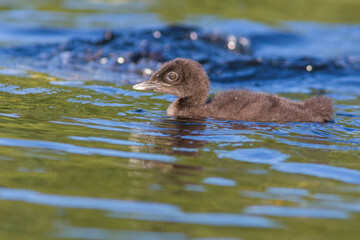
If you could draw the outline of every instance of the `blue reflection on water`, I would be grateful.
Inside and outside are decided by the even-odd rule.
[[[294,202],[302,202],[306,199],[303,198],[309,196],[309,192],[304,189],[285,188],[275,187],[269,187],[271,188],[267,188],[266,192],[248,191],[242,191],[241,194],[243,196],[260,199],[270,199],[287,201]]]
[[[61,151],[69,153],[77,154],[88,155],[96,154],[104,156],[109,156],[125,158],[135,158],[147,160],[154,160],[167,162],[171,162],[176,160],[176,158],[172,156],[167,156],[167,155],[147,153],[135,152],[129,152],[110,149],[94,148],[78,146],[71,144],[62,143],[45,141],[27,140],[18,139],[0,138],[0,145],[5,146],[17,147],[32,148],[37,148],[54,150]]]
[[[184,186],[184,189],[188,191],[203,192],[207,191],[206,190],[202,185],[190,184],[188,184]]]
[[[19,118],[20,116],[15,113],[10,114],[8,113],[0,113],[0,116],[10,117],[15,118]]]
[[[218,177],[208,177],[203,180],[203,183],[214,185],[227,186],[236,186],[236,181],[229,179]]]
[[[309,192],[308,191],[304,189],[294,188],[285,188],[275,187],[271,187],[267,189],[267,192],[273,194],[278,194],[283,195],[283,194],[287,195],[304,196],[308,196],[309,194]]]
[[[290,173],[309,175],[317,177],[324,178],[332,179],[340,181],[347,183],[360,184],[360,171],[357,170],[321,164],[310,163],[282,162],[282,161],[286,160],[289,156],[278,151],[269,149],[259,148],[261,149],[239,149],[232,151],[217,151],[220,158],[225,157],[240,161],[268,164],[272,165],[272,169],[283,172]]]
[[[280,227],[280,225],[271,220],[267,219],[263,217],[257,217],[249,215],[236,214],[216,213],[180,213],[172,214],[174,213],[152,215],[148,214],[140,214],[138,215],[134,214],[128,215],[130,214],[117,213],[113,213],[109,214],[109,216],[117,218],[145,220],[152,221],[172,222],[177,223],[183,223],[198,224],[218,226],[239,226],[244,227],[267,228],[275,228]]]
[[[113,230],[97,228],[74,227],[64,226],[57,226],[58,230],[52,235],[57,238],[80,239],[88,239],[105,240],[109,239],[116,240],[140,240],[138,239],[145,240],[187,240],[186,234],[182,233],[162,232],[155,232],[137,231],[117,230]]]
[[[114,139],[99,137],[88,137],[72,136],[67,137],[74,140],[82,141],[93,142],[102,142],[112,144],[120,145],[139,146],[144,146],[145,144],[133,141],[120,139]],[[149,145],[148,143],[147,145]]]
[[[147,202],[100,198],[82,197],[66,196],[50,194],[45,194],[34,191],[21,189],[0,188],[0,198],[4,200],[21,201],[31,203],[70,208],[89,209],[93,209],[109,211],[109,216],[119,218],[132,219],[150,221],[158,221],[199,224],[223,226],[239,226],[265,228],[270,228],[279,227],[278,223],[263,217],[252,216],[239,214],[215,213],[188,213],[181,211],[181,209],[173,205],[168,204]]]
[[[273,169],[283,172],[290,173],[309,175],[318,177],[323,178],[333,179],[347,183],[360,184],[360,171],[356,170],[339,167],[332,166],[321,164],[304,163],[286,162],[288,163],[277,164],[272,166]]]
[[[290,156],[286,154],[282,154],[281,152],[275,150],[263,148],[252,148],[250,149],[239,149],[231,151],[217,151],[218,155],[218,157],[223,158],[230,158],[235,160],[255,163],[270,164],[274,164],[283,161],[284,161]]]
[[[23,95],[28,94],[42,94],[40,93],[50,94],[57,93],[58,91],[40,87],[34,88],[24,88],[22,89],[18,86],[8,84],[4,84],[0,83],[0,92],[5,92],[13,94]]]
[[[345,211],[329,209],[321,208],[307,208],[295,207],[275,206],[250,206],[245,209],[244,212],[250,214],[255,214],[275,216],[289,217],[293,217],[316,218],[329,218],[342,219],[349,218],[350,215]]]
[[[182,233],[162,232],[155,232],[137,231],[117,230],[113,230],[97,228],[74,227],[64,226],[57,226],[58,230],[52,235],[57,238],[80,239],[87,239],[106,240],[110,239],[115,240],[140,240],[138,239],[145,240],[187,240],[186,234]]]

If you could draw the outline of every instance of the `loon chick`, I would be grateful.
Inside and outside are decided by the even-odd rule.
[[[169,116],[194,118],[199,117],[208,117],[257,122],[327,122],[332,119],[333,111],[332,102],[331,98],[323,96],[319,97],[314,97],[302,102],[295,102],[272,94],[264,93],[252,92],[248,90],[232,90],[223,92],[216,94],[213,98],[208,100],[208,96],[210,83],[207,74],[199,63],[190,59],[177,58],[166,63],[150,78],[132,87],[137,90],[152,90],[167,94],[176,95],[178,98],[168,107],[167,112]]]

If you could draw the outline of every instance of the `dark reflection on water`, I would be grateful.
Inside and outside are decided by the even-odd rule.
[[[182,25],[178,25],[155,28],[135,29],[124,29],[112,32],[94,33],[95,39],[89,37],[85,38],[75,37],[69,41],[51,44],[39,44],[35,45],[0,48],[0,52],[13,60],[0,62],[3,66],[13,66],[47,72],[54,75],[71,79],[87,79],[125,83],[133,83],[156,70],[164,62],[179,57],[193,58],[202,63],[214,82],[231,84],[246,80],[287,79],[291,78],[326,81],[325,76],[331,78],[355,75],[360,69],[360,63],[359,52],[356,47],[358,36],[358,26],[349,29],[346,25],[335,27],[323,25],[288,24],[289,31],[282,31],[265,26],[255,25],[256,31],[251,23],[235,21],[231,22],[222,23],[233,27],[227,30],[220,26],[224,30],[220,33],[210,29]],[[349,31],[353,38],[344,40],[336,33]],[[326,34],[326,38],[330,38],[338,43],[324,42],[322,34]],[[359,86],[358,80],[347,83]],[[312,87],[317,89],[317,84],[312,83]]]

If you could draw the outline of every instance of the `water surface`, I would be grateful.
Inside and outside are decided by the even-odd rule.
[[[1,239],[342,239],[354,239],[359,235],[360,185],[359,145],[360,141],[360,51],[358,47],[360,26],[343,16],[333,17],[309,14],[310,20],[343,23],[303,22],[301,16],[276,15],[278,19],[287,21],[269,24],[269,20],[261,19],[264,23],[234,19],[233,12],[219,16],[212,15],[213,4],[206,5],[209,16],[199,15],[196,4],[191,9],[192,17],[179,10],[179,15],[170,20],[166,20],[169,5],[154,11],[153,3],[85,2],[75,3],[63,0],[47,6],[35,0],[31,5],[1,2],[1,21],[8,23],[0,31],[0,128],[0,233]],[[244,87],[257,91],[267,91],[299,101],[321,93],[334,98],[336,113],[331,123],[290,123],[284,124],[229,121],[222,119],[177,119],[166,116],[166,108],[175,97],[151,92],[140,92],[132,89],[131,84],[145,79],[164,62],[175,57],[190,57],[202,62],[212,81],[211,93],[226,89]],[[259,6],[253,6],[246,12],[253,21],[264,15],[252,13]],[[182,20],[181,25],[169,26],[167,21]],[[121,8],[129,14],[114,14]],[[353,1],[335,6],[356,5]],[[116,25],[113,19],[124,18]]]

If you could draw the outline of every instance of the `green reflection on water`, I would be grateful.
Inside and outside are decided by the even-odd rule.
[[[240,214],[246,207],[257,205],[288,206],[313,206],[331,201],[320,201],[315,199],[315,193],[333,194],[350,202],[360,197],[360,192],[358,187],[331,180],[302,175],[282,173],[273,170],[267,165],[242,162],[217,157],[216,150],[230,151],[241,148],[253,148],[266,147],[291,156],[287,161],[318,163],[355,169],[359,169],[357,151],[332,151],[298,147],[287,145],[266,137],[271,131],[262,131],[224,124],[238,134],[254,141],[241,140],[225,145],[207,140],[196,140],[207,128],[214,128],[222,131],[221,123],[205,122],[205,124],[176,125],[172,124],[173,120],[162,117],[169,102],[156,98],[157,94],[131,95],[116,95],[100,93],[88,87],[105,84],[90,82],[74,87],[51,84],[51,78],[42,74],[30,74],[30,77],[0,76],[1,83],[7,86],[18,86],[17,90],[42,88],[52,92],[30,94],[9,94],[2,88],[0,92],[0,112],[19,117],[0,116],[0,138],[36,140],[71,144],[82,147],[108,149],[129,152],[138,152],[170,155],[176,158],[175,164],[165,162],[97,155],[89,155],[70,153],[63,148],[56,151],[42,148],[24,148],[0,146],[0,186],[5,188],[28,189],[50,194],[154,202],[176,205],[184,212],[206,213],[211,212]],[[14,201],[0,200],[0,239],[43,239],[58,235],[62,236],[72,229],[88,228],[101,229],[105,231],[116,230],[146,231],[176,233],[184,233],[187,238],[204,237],[226,237],[248,239],[350,239],[358,233],[359,215],[353,212],[350,219],[327,219],[267,217],[273,220],[277,220],[285,227],[281,229],[262,229],[252,228],[211,226],[192,224],[114,218],[104,211],[53,207]],[[270,194],[268,189],[273,187],[305,189],[309,194],[305,196]],[[121,124],[110,129],[98,129],[89,127],[103,124],[88,123],[80,125],[76,119],[99,119]],[[202,183],[204,179],[210,177],[221,177],[235,181],[236,186],[220,186]],[[81,141],[69,136],[102,138],[120,140],[127,140],[129,144],[113,144],[102,141]],[[199,192],[186,190],[186,185],[201,185],[205,191]],[[100,106],[93,103],[124,103],[120,106]],[[106,83],[106,86],[131,91],[130,86],[120,87]],[[359,104],[359,100],[353,100],[342,104]],[[265,198],[257,197],[257,193],[266,193]],[[71,101],[69,99],[83,100],[84,103]],[[195,141],[184,137],[195,137]],[[146,111],[135,111],[140,108]],[[354,137],[360,137],[358,132]]]
[[[195,16],[214,16],[224,18],[246,19],[269,23],[276,23],[279,21],[315,21],[335,23],[339,22],[344,23],[360,23],[360,17],[357,10],[360,9],[360,2],[356,0],[345,0],[341,1],[335,0],[261,0],[257,1],[241,0],[205,0],[195,1],[191,0],[177,1],[178,0],[128,1],[113,0],[89,1],[85,0],[77,1],[58,0],[49,2],[37,0],[29,2],[24,0],[0,3],[0,10],[23,9],[35,9],[41,11],[62,12],[76,15],[78,13],[116,13],[120,14],[127,13],[157,13],[164,22],[180,22]],[[74,20],[70,17],[65,24],[68,26],[75,25]]]
[[[315,198],[317,193],[333,194],[345,203],[359,202],[360,190],[358,186],[310,176],[277,172],[267,165],[242,162],[227,158],[218,159],[216,150],[231,151],[241,148],[270,148],[290,156],[290,162],[317,163],[360,170],[358,162],[359,154],[358,150],[327,150],[284,144],[268,136],[273,136],[271,130],[238,129],[227,124],[224,128],[255,141],[221,142],[209,141],[203,131],[210,128],[222,131],[222,122],[205,121],[204,125],[191,124],[187,127],[174,124],[164,116],[168,101],[156,98],[156,94],[145,94],[136,96],[134,91],[127,95],[104,94],[90,87],[96,85],[104,86],[105,83],[89,82],[75,87],[50,84],[53,79],[43,74],[29,73],[29,77],[21,77],[0,75],[0,83],[6,86],[18,86],[19,94],[0,91],[0,114],[0,138],[32,140],[65,143],[88,148],[107,149],[125,152],[159,154],[175,157],[175,163],[99,155],[83,155],[60,150],[56,151],[42,148],[27,148],[0,146],[0,187],[32,190],[44,193],[70,196],[93,197],[163,203],[177,206],[184,212],[211,212],[240,214],[247,207],[256,205],[312,207],[327,203],[337,203],[333,200],[321,201]],[[114,218],[104,211],[53,207],[16,201],[0,200],[0,239],[46,239],[56,236],[63,236],[68,229],[92,228],[107,231],[134,231],[142,232],[151,231],[183,234],[185,238],[218,237],[249,239],[355,239],[359,234],[359,213],[350,213],[350,219],[328,219],[273,217],[267,218],[279,221],[284,229],[266,229],[174,223]],[[134,7],[135,2],[107,1],[77,1],[78,9],[69,1],[22,1],[0,2],[0,10],[23,9],[35,9],[39,11],[62,12],[70,15],[104,13],[156,13],[166,22],[176,22],[208,15],[224,18],[239,18],[271,23],[286,20],[358,23],[360,19],[358,12],[360,2],[355,0],[337,1],[333,0],[321,1],[282,0],[242,1],[229,0],[221,1],[180,1],[170,0],[144,1],[140,7]],[[305,143],[354,147],[351,143],[335,142],[316,139],[307,139],[297,133],[289,133],[281,139]],[[308,196],[269,194],[268,190],[274,187],[307,190]],[[220,177],[236,181],[236,186],[229,187],[206,184],[202,181],[210,177]],[[87,120],[101,119],[123,124],[101,129],[95,127],[105,125],[93,123],[80,123],[78,119]],[[360,103],[359,99],[336,102],[351,108],[343,111],[350,113],[356,111],[350,107]],[[343,127],[353,127],[351,117],[338,118],[339,125]],[[356,131],[351,134],[341,136],[342,140],[360,139],[360,132]],[[130,86],[116,86],[108,83],[107,86],[132,92]],[[186,191],[189,186],[202,186],[204,191]],[[75,20],[70,17],[64,26],[76,26]],[[287,95],[301,100],[309,96],[303,94]],[[32,91],[45,91],[42,93],[20,94],[25,89]],[[109,139],[124,141],[120,143],[108,143]],[[183,139],[185,135],[196,139]],[[196,140],[199,135],[206,139]],[[93,137],[88,141],[79,140]]]
[[[176,1],[158,0],[156,7],[152,10],[158,13],[167,21],[183,21],[187,16],[198,15],[210,15],[219,16],[224,18],[247,19],[263,22],[274,23],[278,21],[310,21],[333,22],[339,22],[358,23],[360,19],[357,9],[360,9],[360,2],[355,0],[338,1],[336,0],[294,0],[290,1],[284,0],[262,0],[258,1],[238,0],[228,0],[222,1],[212,0],[194,1],[190,0]]]

